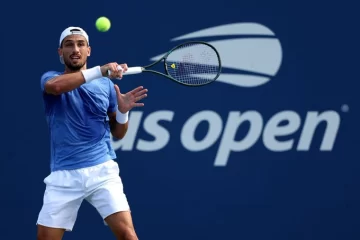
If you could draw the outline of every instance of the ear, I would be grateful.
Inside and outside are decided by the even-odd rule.
[[[62,48],[58,48],[58,52],[59,56],[62,56],[63,55]]]
[[[91,52],[91,47],[88,47],[88,52],[87,56],[90,56]]]

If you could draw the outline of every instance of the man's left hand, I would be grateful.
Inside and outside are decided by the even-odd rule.
[[[118,109],[121,113],[125,113],[129,111],[134,107],[140,107],[144,106],[144,103],[139,103],[137,102],[141,100],[148,96],[147,95],[148,90],[143,88],[142,86],[136,88],[124,94],[121,93],[119,88],[115,83],[114,87],[117,95]]]

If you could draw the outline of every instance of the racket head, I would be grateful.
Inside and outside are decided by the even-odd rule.
[[[166,73],[171,79],[183,85],[190,86],[201,86],[209,84],[215,81],[220,76],[222,67],[220,55],[215,47],[208,43],[203,41],[188,41],[177,46],[170,50],[164,57],[164,65]]]

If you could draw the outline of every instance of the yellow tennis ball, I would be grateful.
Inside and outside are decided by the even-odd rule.
[[[96,21],[95,25],[96,25],[97,30],[101,32],[105,32],[109,30],[111,26],[111,24],[110,20],[106,17],[99,17]]]

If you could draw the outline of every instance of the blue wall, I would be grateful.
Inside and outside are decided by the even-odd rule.
[[[224,64],[223,73],[218,82],[202,88],[186,88],[160,77],[148,75],[127,76],[116,82],[124,92],[141,85],[149,89],[149,97],[144,101],[145,107],[131,112],[129,133],[124,140],[112,142],[117,151],[121,174],[132,210],[136,229],[140,239],[175,240],[188,239],[305,240],[320,240],[359,239],[360,166],[358,152],[358,93],[358,14],[355,7],[342,1],[269,1],[265,0],[245,1],[171,1],[73,2],[40,1],[10,2],[2,8],[2,17],[7,17],[2,29],[2,72],[1,117],[2,133],[0,171],[2,222],[0,226],[0,239],[35,239],[37,215],[41,207],[44,188],[43,180],[49,173],[49,144],[40,89],[40,76],[47,70],[62,70],[63,66],[58,62],[57,47],[61,31],[68,26],[81,26],[89,33],[92,50],[89,66],[115,61],[133,66],[150,64],[152,58],[185,41],[199,39],[213,43],[219,50]],[[84,201],[73,232],[65,234],[65,239],[114,239],[94,208]],[[97,32],[94,26],[96,18],[104,14],[112,20],[112,29],[105,33]]]

